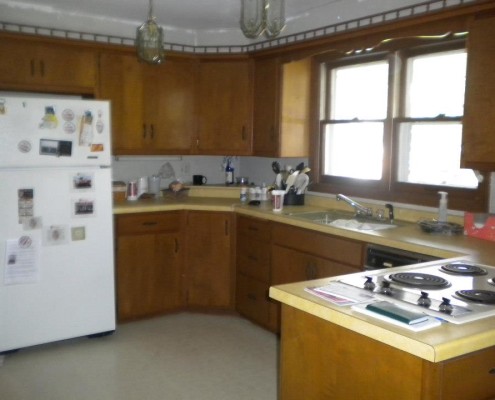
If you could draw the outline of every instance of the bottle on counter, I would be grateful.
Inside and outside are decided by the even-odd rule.
[[[438,215],[438,221],[441,222],[447,222],[447,206],[448,202],[447,197],[448,193],[443,191],[439,191],[438,194],[440,194],[439,208]]]
[[[225,170],[225,181],[226,185],[232,185],[234,182],[234,168],[230,160],[228,160],[227,163]]]
[[[242,186],[240,192],[240,199],[241,203],[246,203],[248,200],[248,188],[244,186]]]

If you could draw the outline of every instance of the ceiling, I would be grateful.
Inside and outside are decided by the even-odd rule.
[[[167,27],[194,30],[227,29],[238,27],[240,12],[240,0],[153,0],[153,9],[158,22],[162,25]],[[0,0],[0,3],[6,4],[13,8],[17,8],[25,12],[36,11],[70,16],[83,15],[103,18],[114,19],[137,22],[147,19],[149,0]],[[286,0],[286,11],[287,19],[293,19],[310,12],[314,12],[319,8],[326,5],[343,1],[362,2],[366,0]]]
[[[147,19],[149,0],[0,0],[0,22],[6,22],[25,25],[131,38],[135,37],[135,29]],[[244,38],[239,28],[240,10],[240,0],[153,0],[154,14],[158,23],[165,29],[165,42],[189,45],[240,45],[254,42]],[[282,35],[289,35],[338,23],[424,2],[426,0],[286,0],[286,14],[287,26]]]

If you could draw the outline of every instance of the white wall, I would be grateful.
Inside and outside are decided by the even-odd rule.
[[[168,161],[174,169],[176,174],[176,178],[181,179],[184,183],[188,183],[192,182],[192,175],[197,174],[205,175],[208,180],[208,184],[224,184],[225,180],[223,165],[224,157],[220,156],[189,156],[175,157],[122,157],[114,160],[112,164],[114,180],[128,181],[132,179],[136,179],[142,176],[149,176],[158,173],[162,165]],[[233,157],[234,176],[247,176],[250,182],[260,185],[263,183],[270,184],[274,182],[275,176],[272,170],[271,163],[276,160],[279,161],[282,167],[289,165],[295,167],[298,163],[303,162],[307,165],[307,159],[303,158],[289,158],[281,159],[254,157]],[[167,187],[172,179],[162,181],[162,187]]]
[[[112,165],[113,169],[113,179],[125,181],[143,176],[149,176],[158,173],[162,165],[167,162],[171,164],[176,173],[176,177],[180,179],[185,183],[192,183],[192,174],[198,174],[205,175],[208,180],[208,184],[224,184],[224,171],[222,165],[224,158],[221,156],[181,156],[183,157],[143,158],[131,158],[114,160]],[[282,167],[288,165],[295,166],[301,162],[308,163],[307,158],[284,158],[280,159],[260,157],[233,157],[234,172],[235,176],[244,176],[248,177],[250,182],[260,185],[263,183],[270,184],[274,182],[275,177],[271,165],[273,161],[278,160]],[[490,194],[489,213],[495,213],[495,172],[490,175]],[[167,188],[172,179],[162,180],[162,187]]]

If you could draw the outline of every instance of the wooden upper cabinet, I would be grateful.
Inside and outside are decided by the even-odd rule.
[[[198,133],[195,152],[200,154],[243,155],[250,155],[252,148],[252,62],[246,58],[232,60],[199,60],[199,87],[198,100],[199,104],[198,125]]]
[[[463,127],[463,137],[461,163],[463,167],[484,170],[495,171],[495,165],[495,69],[495,17],[475,19],[470,27],[468,41],[468,57],[465,104]]]
[[[309,156],[310,96],[311,59],[305,59],[296,61],[284,62],[277,58],[259,59],[255,62],[254,97],[254,110],[253,153],[257,156],[280,157],[305,157]]]
[[[272,58],[268,59],[260,59],[255,61],[254,96],[253,140],[253,153],[258,156],[272,156],[277,157],[279,153],[279,123],[278,114],[279,106],[280,70],[280,63],[278,58]]]
[[[118,54],[104,53],[99,56],[99,89],[98,98],[111,101],[112,127],[112,141],[113,153],[117,155],[139,153],[145,146],[144,105],[144,96],[143,73],[141,66],[134,57]]]
[[[166,58],[164,64],[157,66],[140,63],[134,54],[102,53],[100,57],[100,74],[99,97],[112,101],[113,141],[113,153],[117,155],[146,154],[189,154],[195,129],[195,120],[190,116],[194,114],[196,83],[196,63],[189,60]]]
[[[96,51],[77,45],[69,45],[40,42],[30,40],[10,38],[1,38],[0,43],[0,87],[7,89],[32,91],[87,94],[93,94],[96,86]]]

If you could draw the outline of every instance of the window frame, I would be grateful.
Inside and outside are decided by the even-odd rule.
[[[408,40],[391,41],[391,46],[385,50],[365,52],[367,54],[356,54],[349,56],[333,53],[315,57],[315,85],[318,89],[318,96],[315,96],[318,111],[315,115],[315,131],[312,143],[311,165],[315,175],[311,190],[326,193],[345,193],[346,195],[393,202],[430,206],[438,206],[438,191],[449,191],[449,208],[470,211],[486,211],[488,205],[489,187],[487,174],[476,189],[470,189],[402,182],[398,181],[399,144],[398,139],[400,123],[413,120],[405,117],[405,94],[407,57],[409,57],[466,48],[466,39],[455,39],[428,41],[407,38]],[[389,101],[386,121],[384,127],[384,147],[382,172],[382,180],[376,181],[323,175],[324,125],[329,122],[331,88],[328,81],[332,68],[372,61],[379,59],[389,59]],[[462,118],[438,117],[420,120],[445,121],[463,120]]]

